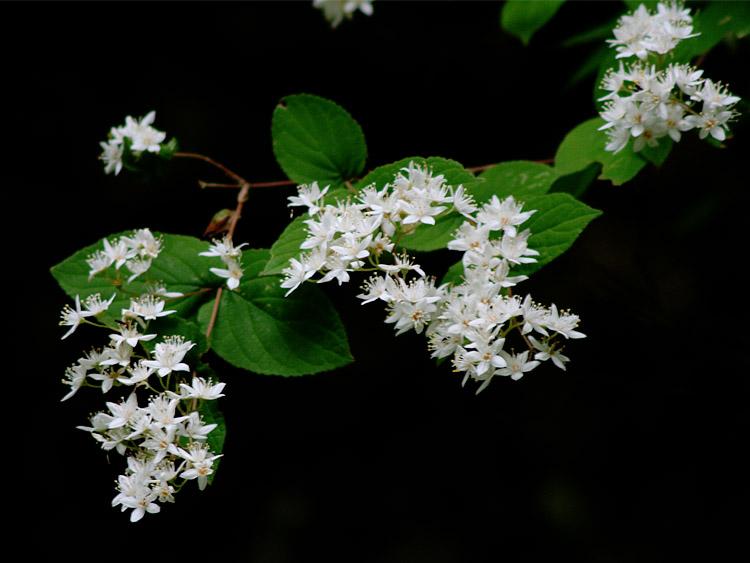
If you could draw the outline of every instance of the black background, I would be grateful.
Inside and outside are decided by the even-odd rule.
[[[545,367],[518,382],[497,380],[478,398],[445,367],[435,368],[418,334],[394,338],[379,306],[359,307],[356,286],[327,288],[347,326],[356,363],[334,373],[288,379],[237,372],[215,361],[228,385],[221,404],[229,423],[225,455],[214,486],[202,493],[188,486],[172,505],[134,525],[109,505],[122,458],[107,456],[76,426],[103,403],[100,395],[89,390],[60,405],[62,372],[89,343],[84,335],[59,342],[58,311],[66,301],[47,269],[79,248],[115,231],[142,226],[199,236],[215,209],[233,206],[230,192],[197,190],[196,179],[224,180],[203,164],[176,160],[161,179],[146,184],[131,175],[105,176],[96,156],[110,126],[156,108],[156,126],[179,138],[182,148],[212,155],[253,181],[284,179],[271,151],[270,116],[283,95],[310,91],[341,103],[361,123],[368,141],[368,168],[411,155],[440,155],[474,166],[502,160],[550,158],[567,130],[594,115],[590,82],[564,89],[590,47],[560,48],[561,39],[618,15],[620,3],[568,3],[527,49],[498,29],[498,3],[375,3],[375,12],[331,31],[309,3],[16,4],[4,18],[11,79],[3,89],[21,97],[5,111],[29,139],[12,143],[21,158],[5,161],[8,245],[15,249],[5,275],[21,326],[8,351],[16,366],[5,374],[7,403],[21,405],[21,413],[5,419],[5,483],[21,496],[4,513],[16,519],[21,506],[20,536],[28,556],[73,556],[80,561],[209,556],[213,559],[265,562],[347,561],[460,562],[570,558],[576,561],[668,561],[687,554],[726,555],[747,533],[747,411],[746,246],[748,126],[739,122],[726,151],[686,138],[660,170],[649,168],[624,187],[597,181],[584,200],[604,211],[569,252],[525,284],[535,298],[569,307],[581,315],[588,338],[571,344],[568,373]],[[253,191],[236,239],[269,247],[288,220],[287,189]],[[749,97],[746,44],[716,47],[703,63],[708,76],[724,80],[741,96]],[[436,274],[453,259],[440,253],[424,260]]]

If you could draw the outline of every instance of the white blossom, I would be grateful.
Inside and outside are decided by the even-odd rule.
[[[189,366],[182,361],[187,352],[196,345],[180,336],[169,336],[164,339],[164,341],[156,344],[154,352],[155,360],[144,360],[142,365],[156,369],[158,375],[163,377],[174,371],[190,371]]]
[[[324,16],[330,24],[332,28],[336,28],[344,19],[351,19],[354,13],[358,10],[369,17],[373,12],[372,2],[375,0],[313,0],[313,6],[323,11]]]
[[[609,69],[599,86],[607,93],[600,99],[605,101],[600,114],[606,123],[599,128],[607,132],[606,151],[620,152],[633,140],[632,147],[635,153],[647,147],[658,147],[661,139],[668,136],[675,142],[679,142],[684,132],[697,128],[701,140],[709,136],[721,142],[726,139],[729,124],[738,114],[733,108],[741,98],[730,93],[725,86],[703,77],[703,71],[686,64],[671,64],[659,69],[652,54],[666,56],[681,40],[693,37],[690,11],[677,2],[658,3],[656,12],[651,13],[642,5],[633,13],[622,17],[614,31],[615,39],[608,42],[618,51],[618,58],[637,56],[639,61],[629,65],[620,64],[618,69]]]
[[[71,335],[85,318],[95,315],[90,311],[81,309],[80,297],[76,294],[75,299],[75,308],[70,307],[67,303],[61,312],[61,319],[59,324],[62,326],[69,326],[70,328],[60,339],[64,339]]]
[[[215,400],[225,395],[221,392],[226,384],[222,382],[214,384],[211,380],[208,381],[203,378],[195,376],[192,380],[192,384],[188,385],[184,383],[180,384],[181,395],[185,398],[192,398],[206,400]]]

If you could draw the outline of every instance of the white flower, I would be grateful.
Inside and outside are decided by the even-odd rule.
[[[86,309],[92,316],[96,316],[108,310],[109,307],[115,298],[116,294],[113,294],[108,300],[101,300],[101,294],[97,293],[88,296],[84,301],[84,305]]]
[[[496,375],[509,376],[514,380],[522,378],[524,374],[532,370],[538,366],[540,362],[535,360],[527,361],[529,352],[525,351],[519,354],[509,354],[503,351],[499,352],[506,361],[507,366],[494,371]]]
[[[130,308],[122,310],[122,316],[126,319],[130,317],[140,317],[146,320],[152,320],[177,312],[174,310],[164,310],[165,302],[152,295],[147,294],[135,299],[131,299]]]
[[[318,203],[325,195],[331,186],[327,186],[321,190],[317,182],[313,182],[309,185],[305,184],[298,186],[298,196],[288,196],[289,201],[288,206],[290,207],[303,206],[308,208],[308,214],[311,216],[317,214],[320,210]]]
[[[133,367],[126,368],[131,375],[131,377],[125,378],[120,377],[119,381],[126,385],[136,385],[145,381],[154,373],[155,369],[143,364],[145,360],[141,360]]]
[[[216,423],[204,424],[198,412],[194,411],[188,415],[187,422],[180,429],[180,435],[187,437],[193,440],[205,441],[208,437],[208,434],[214,430],[218,426]]]
[[[154,457],[151,461],[155,464],[159,463],[164,459],[167,454],[179,455],[179,451],[175,443],[177,427],[175,424],[164,428],[153,424],[149,430],[149,436],[141,442],[141,447],[150,450],[154,453]]]
[[[288,290],[285,296],[287,296],[293,292],[299,285],[312,276],[316,272],[307,269],[304,263],[294,258],[290,259],[290,265],[282,271],[285,276],[281,284],[281,287]]]
[[[107,368],[106,366],[96,372],[88,374],[89,379],[103,382],[101,384],[102,393],[106,393],[110,391],[114,385],[115,382],[120,380],[123,372],[122,368],[118,369],[112,368]]]
[[[227,279],[227,285],[228,289],[233,290],[237,289],[239,287],[240,281],[243,275],[243,270],[240,264],[233,260],[229,259],[225,259],[225,263],[228,268],[223,269],[214,267],[210,268],[211,272],[219,277]]]
[[[532,336],[528,337],[534,347],[539,351],[534,355],[534,359],[542,361],[551,360],[555,366],[564,371],[566,370],[565,363],[571,360],[567,356],[563,355],[559,349],[545,341],[539,341]]]
[[[174,336],[166,337],[163,342],[156,344],[154,352],[155,360],[144,360],[142,365],[156,369],[159,376],[163,377],[174,371],[190,371],[189,366],[182,361],[187,352],[196,345],[190,341],[186,341],[180,336]]]
[[[535,210],[526,212],[522,211],[523,205],[516,202],[513,196],[509,196],[501,201],[496,195],[493,195],[490,201],[484,204],[482,208],[477,214],[477,219],[481,224],[485,225],[491,230],[502,230],[508,235],[515,237],[517,233],[516,227],[529,219]]]
[[[75,296],[75,309],[71,308],[67,303],[61,312],[61,319],[59,324],[62,326],[70,326],[70,328],[60,339],[64,339],[71,335],[85,318],[95,314],[90,311],[81,309],[80,299],[78,295]]]
[[[164,427],[168,427],[172,425],[176,425],[187,419],[187,416],[176,417],[176,409],[180,399],[175,398],[171,399],[164,394],[161,394],[151,399],[147,409],[148,414],[150,415],[153,422]]]
[[[151,111],[145,117],[138,121],[129,116],[126,118],[125,135],[130,137],[132,143],[130,148],[136,154],[145,151],[155,153],[160,152],[160,144],[166,139],[166,133],[157,130],[151,126],[155,119],[155,111]]]
[[[160,509],[159,505],[154,502],[157,497],[157,493],[153,491],[144,483],[142,479],[135,475],[129,476],[121,475],[118,479],[118,490],[121,491],[112,501],[113,506],[121,505],[123,510],[132,509],[130,517],[130,522],[136,522],[142,519],[145,513],[158,513]]]
[[[162,239],[154,236],[148,228],[135,230],[130,237],[123,237],[124,242],[140,257],[146,259],[148,258],[153,259],[157,258],[161,251],[162,247]]]
[[[98,274],[106,270],[111,266],[113,262],[108,254],[101,250],[97,250],[86,259],[86,261],[90,268],[89,275],[89,281]]]
[[[477,210],[477,206],[472,195],[467,193],[462,185],[460,185],[453,190],[452,201],[455,210],[466,217],[473,217],[473,215]]]
[[[160,283],[155,284],[151,283],[147,288],[147,293],[158,297],[162,297],[166,298],[171,299],[179,298],[184,296],[182,292],[168,291],[164,285]]]
[[[136,347],[139,341],[149,341],[154,339],[158,335],[154,334],[143,334],[139,333],[137,327],[131,323],[126,323],[120,325],[118,334],[110,334],[110,338],[117,347],[122,343],[125,342],[132,347]]]
[[[585,338],[586,335],[578,331],[574,330],[579,325],[579,316],[566,312],[558,312],[557,306],[553,304],[550,308],[546,322],[546,327],[568,338],[575,339]]]
[[[63,383],[69,386],[70,390],[60,401],[65,401],[75,395],[85,381],[87,374],[87,370],[79,363],[66,369],[65,374],[65,379],[63,379]]]
[[[123,401],[119,403],[107,402],[106,404],[112,414],[112,418],[107,425],[107,429],[113,429],[123,427],[131,423],[139,411],[139,407],[137,401],[136,393],[131,393],[126,401]]]
[[[190,480],[197,478],[200,490],[204,490],[209,477],[213,472],[212,466],[214,461],[224,454],[212,455],[210,451],[206,445],[197,442],[192,444],[188,450],[180,449],[179,455],[188,462],[188,469],[180,473],[180,477]]]
[[[103,151],[99,158],[105,165],[105,174],[109,174],[113,173],[118,176],[123,166],[123,159],[124,149],[121,145],[110,142],[101,142],[100,145]]]
[[[352,15],[358,10],[364,14],[369,16],[373,14],[372,0],[313,0],[313,6],[323,11],[325,17],[331,25],[332,28],[336,28],[344,19],[351,19]]]
[[[103,239],[104,248],[104,252],[107,256],[110,262],[114,264],[116,269],[122,268],[126,261],[134,256],[134,254],[124,238],[123,236],[112,243],[107,239]]]
[[[210,257],[215,257],[236,259],[240,257],[242,253],[241,248],[248,245],[247,243],[243,243],[235,247],[232,241],[227,235],[222,239],[214,239],[209,247],[208,251],[200,252],[199,256]]]
[[[114,347],[105,348],[104,353],[106,357],[101,363],[101,365],[106,366],[119,365],[124,367],[128,366],[134,349],[125,341],[121,341]]]
[[[191,386],[184,383],[180,384],[181,393],[183,398],[191,398],[207,400],[215,400],[225,395],[221,391],[225,388],[225,383],[219,383],[215,384],[200,377],[193,377]]]

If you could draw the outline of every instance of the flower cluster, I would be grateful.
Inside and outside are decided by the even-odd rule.
[[[427,335],[433,358],[452,357],[456,371],[464,373],[464,384],[469,378],[481,382],[477,392],[482,391],[496,374],[518,379],[547,359],[563,370],[568,358],[562,354],[561,338],[580,338],[585,336],[576,330],[579,320],[576,315],[539,305],[528,296],[522,298],[512,295],[509,289],[527,277],[509,275],[513,266],[534,262],[538,252],[528,247],[530,231],[518,229],[535,211],[527,211],[511,196],[502,200],[494,196],[480,208],[462,186],[450,187],[442,175],[433,175],[430,170],[411,163],[383,187],[368,186],[353,198],[325,205],[324,197],[328,188],[320,190],[317,184],[299,186],[299,195],[290,198],[290,206],[306,206],[311,217],[306,222],[308,235],[300,248],[309,251],[290,261],[281,286],[293,292],[304,280],[349,282],[349,271],[376,271],[365,283],[359,297],[365,304],[379,300],[386,303],[388,314],[385,322],[394,325],[397,335],[412,330]],[[397,242],[420,224],[433,225],[437,217],[450,213],[460,213],[466,218],[447,248],[463,252],[463,282],[438,286],[407,254],[394,252]],[[514,335],[525,350],[517,353],[508,340]]]
[[[131,274],[128,279],[128,283],[149,270],[153,259],[157,258],[162,248],[162,239],[154,236],[148,228],[135,230],[130,236],[122,236],[114,240],[103,239],[103,249],[97,250],[86,259],[90,269],[89,279],[107,270],[113,265],[118,272],[123,265]]]
[[[226,267],[224,268],[210,268],[211,272],[216,275],[227,280],[227,288],[234,291],[239,286],[243,273],[241,262],[242,254],[241,248],[247,244],[245,242],[235,247],[229,235],[221,239],[215,239],[210,246],[208,251],[201,252],[199,256],[210,257],[219,257]]]
[[[105,174],[113,173],[117,175],[122,169],[127,152],[138,158],[145,152],[157,153],[161,152],[161,145],[166,138],[166,134],[152,127],[155,117],[155,111],[152,111],[139,120],[127,115],[125,125],[118,127],[113,127],[110,131],[108,141],[99,143],[103,151],[99,158],[105,163]]]
[[[354,13],[358,10],[364,14],[369,16],[373,14],[372,0],[313,0],[314,7],[323,11],[324,16],[333,28],[337,27],[345,19],[351,19]]]
[[[164,335],[157,343],[158,333],[149,330],[150,322],[176,312],[166,309],[165,295],[175,298],[183,295],[152,284],[146,293],[130,299],[129,306],[120,308],[119,315],[113,315],[111,310],[116,294],[105,300],[98,293],[82,299],[75,296],[75,309],[68,304],[62,311],[61,325],[69,327],[63,339],[85,323],[106,331],[108,340],[105,346],[90,350],[65,371],[64,383],[69,389],[62,401],[70,399],[84,386],[99,388],[104,395],[125,389],[127,396],[106,402],[106,409],[96,413],[90,418],[90,426],[78,427],[91,434],[105,451],[115,451],[127,458],[127,469],[119,478],[113,505],[132,510],[130,518],[134,523],[146,514],[159,512],[161,503],[174,501],[174,495],[188,480],[197,480],[200,490],[205,487],[219,457],[206,445],[209,435],[218,425],[206,422],[203,415],[203,402],[221,398],[224,385],[196,375],[186,361],[186,357],[195,344],[180,335]],[[135,237],[126,240],[157,240]],[[151,233],[145,228],[135,233]],[[123,263],[127,260],[123,252]]]
[[[652,53],[663,55],[674,49],[681,40],[697,36],[693,32],[691,12],[678,2],[657,3],[656,12],[650,12],[643,3],[632,13],[621,17],[613,31],[615,38],[606,41],[617,50],[617,58],[636,56],[643,61]]]
[[[680,142],[682,133],[694,129],[698,130],[701,140],[709,135],[719,141],[725,140],[729,122],[737,115],[733,108],[740,98],[729,93],[724,85],[702,77],[703,71],[686,64],[671,64],[660,70],[653,64],[640,61],[628,66],[621,64],[618,69],[610,69],[602,80],[601,88],[608,93],[601,98],[605,102],[600,115],[606,122],[600,129],[608,131],[606,150],[619,153],[633,138],[633,151],[639,151],[647,146],[658,146],[660,138],[668,136],[675,142]],[[662,55],[670,51],[679,40],[693,36],[689,11],[676,4],[660,4],[656,14],[649,14],[643,5],[631,15],[623,17],[614,32],[617,39],[609,41],[618,49],[618,58],[635,55],[644,60],[651,51]]]

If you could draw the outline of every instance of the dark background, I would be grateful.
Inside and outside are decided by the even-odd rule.
[[[307,91],[336,100],[361,123],[369,143],[368,168],[410,155],[440,155],[474,166],[502,160],[550,158],[567,130],[594,115],[590,80],[572,89],[562,88],[591,48],[560,48],[560,40],[618,15],[620,3],[571,3],[525,48],[498,29],[499,3],[376,3],[373,18],[359,15],[332,32],[310,3],[4,4],[11,78],[3,89],[20,97],[6,109],[12,122],[31,137],[12,140],[20,159],[6,160],[6,218],[15,225],[5,242],[16,256],[4,266],[20,328],[8,352],[16,365],[5,373],[7,402],[21,406],[21,414],[5,418],[6,484],[21,496],[4,513],[17,520],[26,555],[87,561],[197,556],[268,563],[326,561],[447,563],[570,558],[575,561],[669,561],[688,554],[717,557],[729,554],[747,532],[747,386],[746,273],[748,126],[739,122],[725,151],[686,138],[660,170],[649,168],[624,187],[597,181],[584,199],[604,211],[570,251],[524,285],[537,299],[569,307],[581,315],[588,339],[572,343],[567,374],[546,366],[518,382],[497,380],[478,398],[446,366],[435,368],[419,335],[393,337],[379,306],[359,307],[356,286],[327,289],[346,322],[356,363],[334,373],[288,379],[237,372],[215,361],[228,385],[222,404],[229,425],[225,453],[215,484],[202,493],[189,486],[160,513],[134,525],[109,505],[122,458],[107,459],[87,435],[75,429],[103,400],[92,390],[60,405],[62,372],[88,344],[83,336],[59,342],[58,312],[66,301],[47,268],[109,233],[141,226],[199,236],[215,209],[233,206],[230,192],[197,190],[196,179],[224,180],[201,163],[175,161],[162,178],[146,184],[132,175],[105,176],[96,156],[110,126],[156,108],[156,126],[179,138],[183,148],[214,156],[253,181],[283,179],[271,150],[269,117],[283,95]],[[270,245],[288,221],[287,189],[253,191],[236,238],[257,247]],[[736,94],[748,97],[747,43],[715,48],[703,63],[708,76],[728,82]],[[435,274],[452,262],[441,254],[425,259]]]

